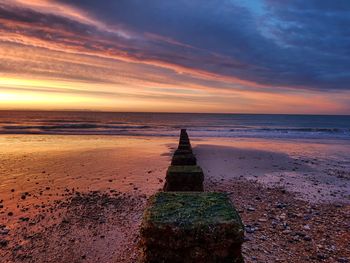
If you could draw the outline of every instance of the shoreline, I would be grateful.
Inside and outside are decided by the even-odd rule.
[[[10,147],[1,149],[2,180],[0,190],[3,207],[0,211],[0,241],[7,240],[0,248],[0,256],[9,262],[63,262],[67,261],[82,262],[135,262],[137,255],[138,229],[147,198],[162,187],[171,154],[177,143],[173,138],[136,137],[84,136],[35,136],[16,136],[16,141],[6,140],[0,135],[0,145]],[[296,172],[306,182],[314,182],[311,175],[325,169],[348,169],[346,156],[347,145],[310,142],[306,144],[286,141],[248,140],[199,139],[194,137],[192,141],[197,158],[205,173],[205,189],[211,191],[226,191],[242,215],[247,232],[243,251],[247,262],[299,262],[306,259],[311,262],[338,262],[350,254],[345,242],[350,239],[349,227],[343,224],[350,218],[350,207],[348,199],[340,203],[322,187],[319,194],[332,197],[330,202],[319,197],[317,204],[291,187],[299,182],[292,175],[278,177],[283,179],[282,184],[266,180],[278,169],[281,173]],[[319,185],[326,182],[324,178],[330,178],[346,182],[348,191],[350,177],[337,178],[337,174],[325,174],[316,178]],[[286,249],[295,256],[295,261],[290,261]],[[337,198],[344,198],[339,194],[335,194]],[[15,214],[7,216],[11,210]],[[318,162],[313,159],[317,156]]]
[[[350,137],[341,137],[337,138],[331,137],[294,137],[262,136],[239,136],[235,135],[231,136],[210,136],[204,135],[200,136],[196,135],[191,135],[191,139],[196,142],[203,141],[264,141],[287,142],[302,143],[309,144],[307,143],[315,144],[313,143],[326,144],[350,144]],[[150,140],[154,139],[175,140],[178,136],[176,133],[172,134],[108,134],[88,133],[82,134],[76,133],[64,133],[60,134],[52,133],[0,133],[0,140],[7,137],[7,139],[11,138],[15,138],[24,136],[43,137],[58,137],[56,138],[65,137],[79,138],[82,137],[91,138],[104,137],[108,138],[108,137],[116,139],[117,138],[149,139]]]

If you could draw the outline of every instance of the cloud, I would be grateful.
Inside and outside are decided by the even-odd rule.
[[[0,10],[1,14],[10,24],[3,23],[2,29],[8,32],[21,30],[21,35],[48,42],[48,47],[52,45],[81,52],[91,52],[105,56],[115,56],[120,59],[149,63],[195,74],[206,73],[224,77],[237,79],[262,85],[289,86],[316,89],[346,89],[350,87],[345,83],[350,77],[348,73],[350,68],[349,49],[350,41],[347,36],[346,31],[350,23],[347,11],[340,8],[340,0],[338,5],[319,5],[320,1],[311,1],[303,5],[304,1],[293,1],[283,5],[276,1],[269,1],[264,4],[265,11],[259,14],[250,9],[240,5],[234,1],[213,1],[204,4],[200,0],[188,1],[164,1],[156,0],[146,4],[139,0],[117,1],[106,0],[103,5],[94,1],[67,1],[59,1],[60,3],[71,4],[93,17],[107,28],[122,28],[123,34],[113,34],[116,30],[105,31],[93,24],[89,24],[50,13],[39,13],[30,9],[21,9],[17,6],[3,5]],[[330,13],[324,14],[325,9]]]
[[[296,1],[278,1],[274,0],[260,1],[250,1],[250,5],[243,6],[240,1],[225,0],[204,2],[199,0],[188,1],[184,0],[174,1],[155,0],[146,3],[140,0],[106,0],[103,5],[95,1],[83,0],[76,0],[73,4],[108,24],[118,25],[133,31],[141,35],[145,32],[161,36],[194,48],[179,50],[176,45],[165,47],[165,52],[158,52],[158,46],[152,43],[149,48],[143,50],[142,58],[146,60],[153,58],[182,66],[205,71],[224,76],[229,76],[265,85],[286,86],[328,90],[341,89],[349,89],[350,71],[350,40],[349,36],[350,20],[350,5],[347,0],[327,1],[328,0]],[[71,3],[66,0],[58,2]]]
[[[91,0],[35,0],[31,1],[17,0],[0,0],[0,54],[2,58],[0,74],[13,74],[71,81],[75,83],[99,83],[98,87],[115,85],[115,89],[123,87],[135,96],[153,97],[172,96],[177,99],[179,95],[195,101],[216,100],[227,104],[230,99],[234,101],[244,97],[244,90],[251,96],[264,97],[275,93],[287,99],[294,92],[303,92],[313,94],[320,92],[330,96],[336,93],[347,94],[341,103],[349,102],[350,60],[350,5],[347,0],[341,1],[312,0],[308,1],[296,0],[291,1],[263,0],[240,1],[234,0],[193,1],[181,0],[176,1],[106,0],[102,3]],[[100,93],[108,96],[109,91],[104,90]],[[272,98],[282,98],[276,95]]]

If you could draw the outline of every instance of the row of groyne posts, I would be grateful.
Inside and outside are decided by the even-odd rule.
[[[197,164],[196,158],[192,151],[191,144],[186,130],[182,128],[177,149],[174,153],[171,164],[167,171],[166,180],[163,191],[157,193],[150,198],[142,222],[140,233],[141,262],[149,262],[156,263],[165,262],[169,263],[176,262],[243,262],[241,251],[244,235],[244,228],[240,216],[225,193],[213,192],[204,192],[203,184],[204,176],[202,169]]]

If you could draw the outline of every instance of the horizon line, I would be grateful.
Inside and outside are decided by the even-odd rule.
[[[300,113],[248,113],[240,112],[242,113],[236,112],[221,112],[223,113],[215,112],[211,112],[213,113],[207,112],[164,112],[142,111],[116,111],[100,110],[78,109],[0,109],[0,113],[5,111],[10,112],[10,111],[15,112],[81,112],[104,113],[139,113],[162,114],[200,114],[223,115],[288,115],[311,116],[350,116],[350,114],[320,114]]]

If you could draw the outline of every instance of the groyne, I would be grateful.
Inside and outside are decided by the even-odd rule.
[[[212,192],[205,192],[203,187],[204,173],[198,165],[186,129],[181,129],[178,148],[173,155],[171,163],[166,174],[166,181],[162,192],[158,192],[150,198],[143,219],[140,231],[141,262],[148,263],[156,263],[165,262],[169,263],[216,262],[243,262],[241,251],[244,235],[244,228],[240,216],[229,199],[226,193]]]

